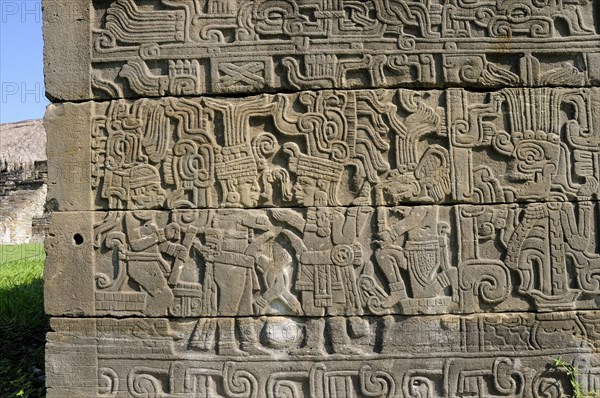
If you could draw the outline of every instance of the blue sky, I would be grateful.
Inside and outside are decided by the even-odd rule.
[[[0,0],[0,123],[5,123],[31,119],[42,118],[48,102],[44,94],[43,65],[43,50],[41,0]]]

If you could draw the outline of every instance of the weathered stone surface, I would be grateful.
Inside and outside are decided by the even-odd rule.
[[[72,209],[87,209],[92,199],[92,191],[81,188],[92,185],[91,179],[90,166],[92,159],[91,149],[92,139],[89,128],[89,122],[91,115],[89,107],[71,103],[59,104],[50,104],[47,108],[44,119],[44,127],[47,133],[48,177],[48,191],[47,202],[50,210],[57,211]]]
[[[55,210],[47,243],[46,310],[53,317],[47,347],[48,397],[356,398],[361,397],[561,397],[574,392],[566,374],[551,365],[561,357],[578,369],[577,382],[586,390],[600,388],[600,244],[597,221],[600,214],[600,75],[600,3],[595,1],[491,0],[75,0],[68,3],[44,0],[47,93],[54,101],[78,101],[50,105],[45,122],[49,135],[49,207]]]
[[[184,0],[175,2],[159,0],[78,0],[64,1],[44,0],[46,91],[50,98],[58,100],[76,100],[233,93],[275,92],[280,90],[411,86],[418,87],[583,86],[600,82],[600,39],[597,1],[534,1],[394,0],[293,1],[287,0]]]
[[[600,137],[600,90],[595,88],[514,88],[491,92],[471,92],[460,89],[441,91],[375,90],[303,92],[298,94],[263,95],[238,99],[216,98],[119,100],[113,102],[51,105],[45,124],[50,136],[50,202],[59,210],[186,208],[384,205],[447,203],[502,203],[589,200],[598,196]]]
[[[48,241],[46,308],[51,315],[173,316],[177,317],[282,314],[320,317],[326,315],[470,313],[535,310],[596,309],[600,292],[600,259],[594,215],[598,213],[598,202],[549,202],[518,205],[479,206],[475,205],[390,207],[325,207],[258,209],[181,210],[170,212],[145,210],[118,212],[55,213]]]
[[[515,313],[489,316],[367,317],[309,319],[274,317],[252,318],[204,318],[176,321],[168,319],[139,318],[117,319],[53,319],[47,345],[49,397],[81,396],[90,397],[288,397],[298,398],[371,397],[561,397],[572,392],[567,375],[552,366],[559,356],[578,368],[577,380],[585,391],[596,388],[600,382],[599,360],[597,356],[600,313],[593,311],[543,314]]]

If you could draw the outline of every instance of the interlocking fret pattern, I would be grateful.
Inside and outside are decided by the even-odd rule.
[[[600,43],[598,5],[595,1],[503,0],[476,1],[470,0],[185,0],[178,1],[106,0],[78,0],[75,7],[48,2],[47,19],[51,25],[46,42],[62,45],[61,36],[73,38],[67,45],[79,64],[79,76],[57,73],[48,77],[48,91],[52,97],[65,100],[98,99],[237,93],[254,93],[312,89],[402,87],[440,87],[585,86],[599,82]],[[47,54],[47,65],[52,68],[62,52]],[[68,81],[76,86],[63,86]]]
[[[583,201],[595,199],[598,195],[600,139],[600,91],[595,88],[512,88],[493,92],[475,93],[460,89],[416,91],[403,89],[370,91],[334,90],[258,96],[239,99],[177,98],[125,100],[77,105],[79,113],[89,115],[78,132],[67,139],[76,142],[87,142],[91,147],[91,163],[85,147],[82,160],[57,153],[57,161],[51,164],[51,199],[62,191],[75,192],[88,198],[83,204],[69,205],[71,197],[57,201],[58,208],[70,210],[109,209],[113,210],[203,208],[252,208],[263,207],[383,205],[468,203],[475,204],[515,203],[543,201]],[[64,180],[63,173],[86,172],[86,181]],[[64,112],[60,105],[51,114]],[[58,142],[54,146],[62,148],[64,141]]]
[[[600,1],[586,0],[44,0],[46,90],[52,101],[44,121],[48,132],[49,184],[48,208],[54,211],[47,243],[45,303],[53,331],[48,334],[46,373],[49,397],[218,398],[450,398],[459,397],[558,398],[575,394],[573,382],[554,362],[560,358],[577,369],[574,381],[585,392],[600,388],[600,96]]]

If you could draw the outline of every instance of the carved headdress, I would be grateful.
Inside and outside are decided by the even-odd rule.
[[[223,147],[220,152],[216,157],[216,176],[221,181],[225,181],[231,179],[236,179],[242,177],[258,177],[258,170],[251,146],[246,144],[230,147]]]
[[[136,166],[131,169],[129,179],[129,188],[133,191],[138,189],[147,187],[153,184],[159,184],[161,180],[160,181],[160,176],[156,168],[150,165],[146,165],[142,164]]]
[[[217,178],[221,184],[225,205],[236,207],[240,205],[255,205],[258,198],[258,179],[259,175],[257,165],[250,145],[245,144],[234,146],[222,147],[216,158],[216,165],[215,170]],[[241,192],[242,184],[250,184],[255,192],[245,194]]]
[[[260,196],[260,188],[258,184],[259,173],[256,159],[254,155],[249,134],[249,121],[252,116],[268,115],[271,111],[266,101],[266,97],[260,97],[254,100],[241,101],[209,99],[205,101],[208,108],[216,110],[222,114],[223,120],[223,129],[222,133],[223,143],[215,158],[216,162],[216,177],[220,181],[227,206],[245,205],[241,202],[256,202],[256,197]]]
[[[164,190],[160,187],[160,175],[158,171],[154,166],[141,164],[133,167],[130,172],[127,184],[128,199],[131,201],[130,208],[149,209],[162,206],[166,198]]]
[[[327,193],[327,197],[328,205],[339,205],[337,198],[337,190],[344,171],[344,166],[337,162],[325,158],[308,155],[301,152],[299,147],[294,143],[285,143],[282,150],[289,155],[289,169],[299,177],[304,176],[314,179],[319,187]]]

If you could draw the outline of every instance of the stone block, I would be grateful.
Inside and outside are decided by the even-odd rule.
[[[585,390],[600,389],[600,242],[598,234],[600,163],[600,7],[595,1],[486,0],[259,0],[44,0],[46,91],[51,101],[44,123],[48,133],[49,209],[54,211],[46,244],[45,307],[52,317],[46,352],[48,397],[350,398],[369,397],[560,397],[576,393],[566,372],[555,365],[559,357],[578,370],[574,380]]]
[[[47,242],[46,307],[48,313],[57,316],[163,316],[182,317],[284,315],[318,317],[333,315],[431,314],[594,309],[598,306],[600,263],[597,242],[597,227],[592,215],[598,213],[598,202],[549,202],[525,204],[371,207],[329,207],[155,211],[149,210],[54,213]]]
[[[576,379],[584,390],[593,390],[600,382],[600,367],[597,355],[599,311],[583,312],[558,312],[550,314],[515,313],[471,316],[385,317],[329,317],[321,319],[274,317],[250,318],[204,318],[175,321],[170,319],[146,318],[53,319],[48,337],[47,367],[65,376],[63,384],[51,386],[47,397],[75,396],[72,392],[88,397],[279,397],[310,398],[423,396],[441,398],[464,396],[522,397],[565,396],[574,393],[566,373],[554,365],[556,359],[561,358],[579,369]],[[65,355],[86,352],[85,358],[65,360]],[[354,334],[352,324],[363,324],[364,333]]]
[[[585,86],[597,81],[595,55],[600,51],[600,39],[596,4],[592,1],[560,2],[526,1],[521,3],[505,2],[380,0],[327,2],[314,0],[301,2],[270,0],[255,2],[236,0],[177,1],[105,0],[44,1],[46,91],[49,98],[59,101],[214,94],[275,92],[287,90],[389,87],[436,87]]]
[[[93,241],[93,227],[94,213],[67,214],[58,212],[51,215],[49,232],[44,242],[46,250],[46,258],[44,270],[44,302],[46,314],[56,314],[60,313],[75,316],[83,316],[94,312],[94,303],[91,299],[94,293],[94,268],[84,260],[89,259],[91,248],[89,243]]]
[[[81,188],[91,186],[92,142],[92,136],[89,128],[91,115],[89,105],[69,103],[64,104],[50,104],[47,108],[44,119],[44,126],[47,136],[48,176],[48,187],[47,206],[49,211],[63,211],[73,209],[89,208],[89,204],[93,198],[91,190]]]
[[[470,203],[475,204],[514,203],[544,201],[586,201],[597,197],[600,177],[598,154],[600,150],[600,91],[596,88],[512,88],[489,92],[470,92],[459,88],[442,91],[382,90],[319,91],[238,98],[166,98],[51,105],[45,122],[49,135],[49,200],[56,211],[199,208],[385,205]]]

